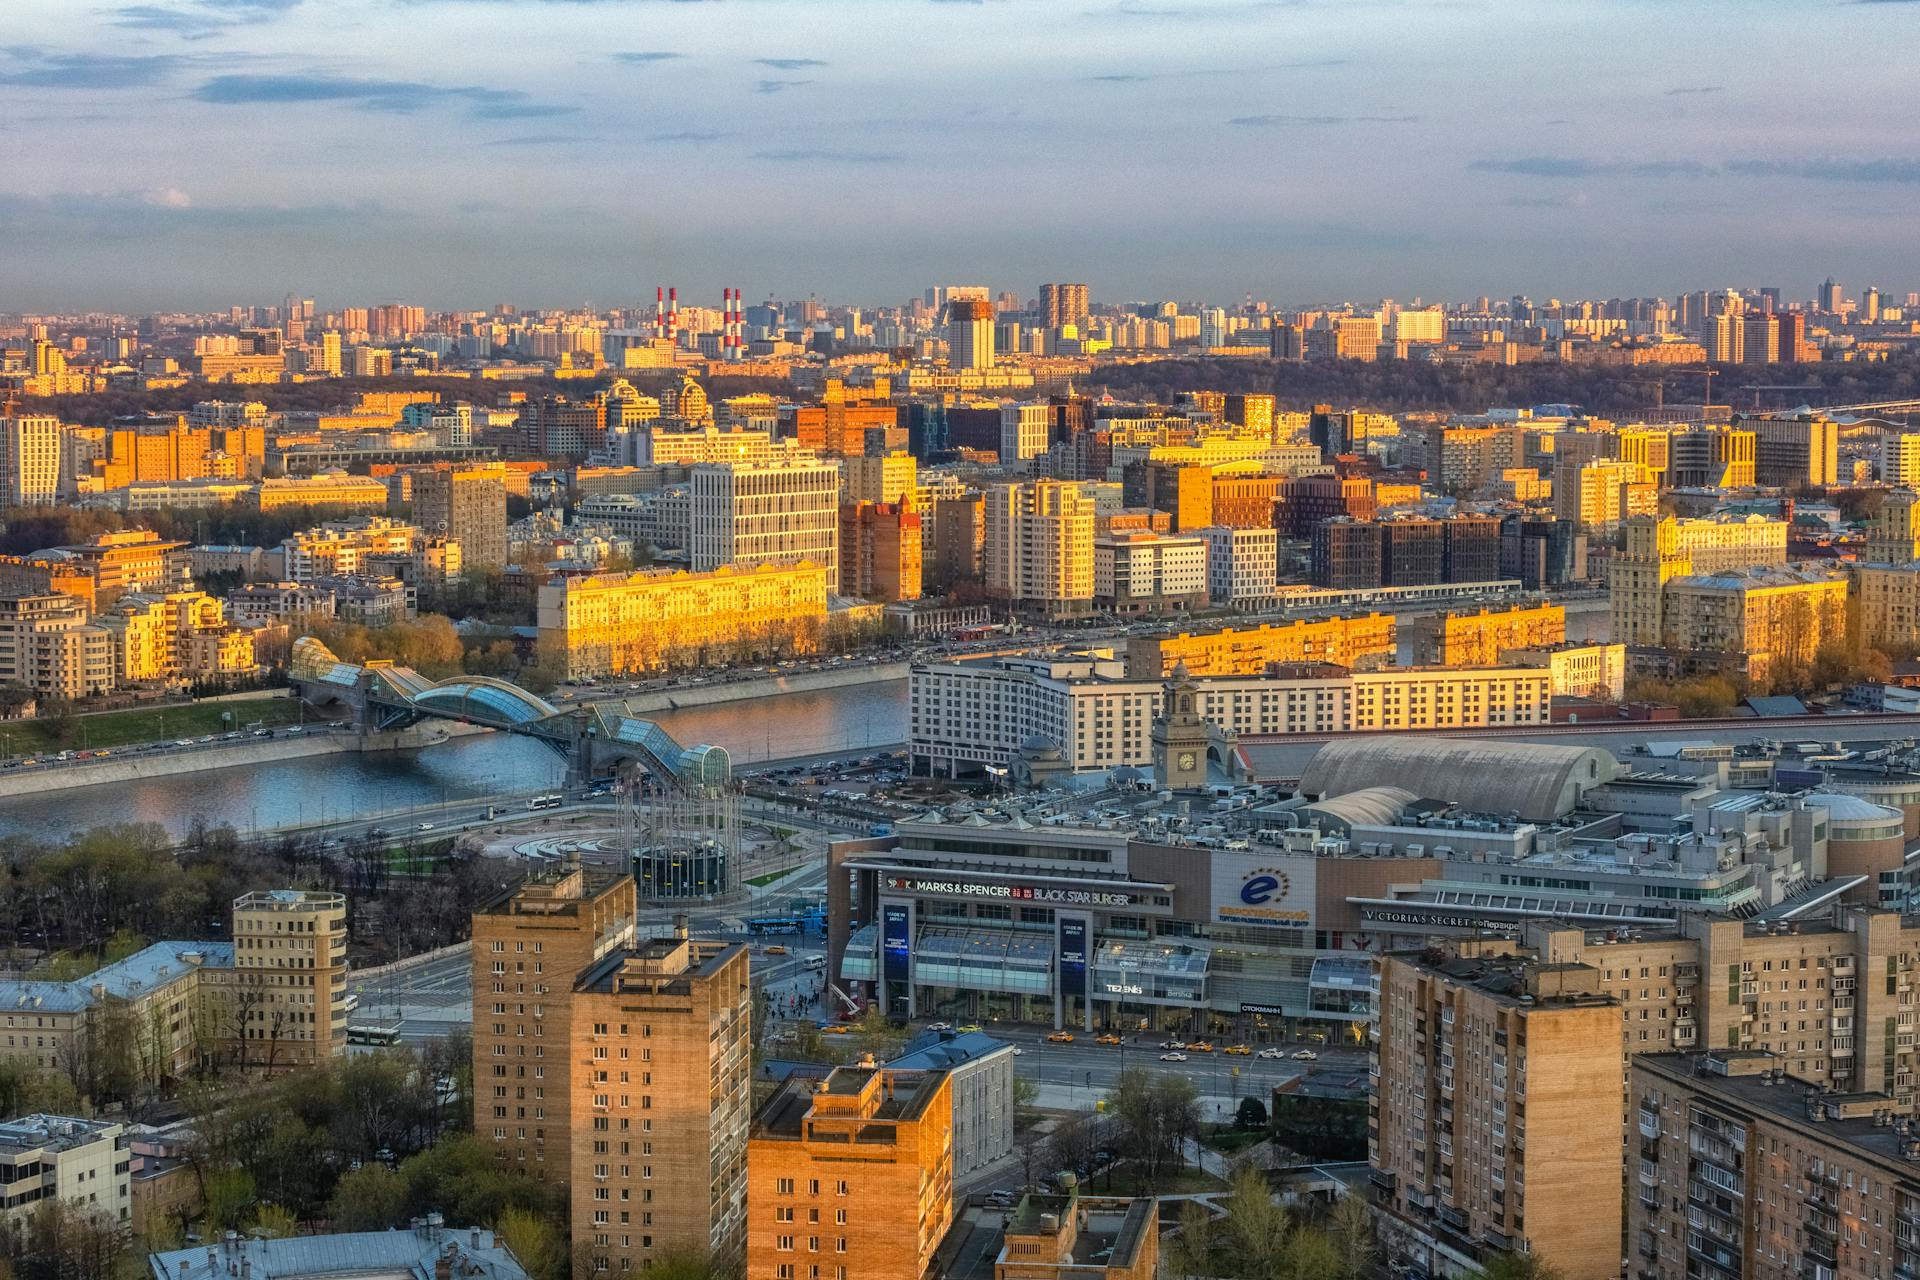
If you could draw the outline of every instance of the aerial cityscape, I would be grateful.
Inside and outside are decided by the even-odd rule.
[[[1880,1],[1719,6],[928,1],[14,0],[0,57],[0,116],[17,125],[0,226],[0,1280],[1634,1280],[1920,1280],[1920,266],[1904,205],[1920,169],[1891,130],[1920,7]]]

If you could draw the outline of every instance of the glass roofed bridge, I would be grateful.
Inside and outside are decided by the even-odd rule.
[[[314,706],[340,705],[350,708],[361,727],[377,731],[397,730],[431,718],[472,724],[537,739],[568,760],[571,780],[598,777],[623,763],[642,766],[656,781],[681,791],[698,792],[724,789],[731,784],[731,761],[725,748],[707,745],[684,747],[654,721],[620,714],[610,703],[565,710],[508,681],[466,674],[436,681],[409,668],[378,660],[359,664],[342,662],[319,640],[305,636],[293,644],[289,678],[296,695]]]

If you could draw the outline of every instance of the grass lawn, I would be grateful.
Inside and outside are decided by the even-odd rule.
[[[55,735],[59,723],[41,719],[12,723],[0,728],[0,750],[14,756],[48,753],[66,749],[107,748],[232,731],[258,722],[267,728],[297,723],[302,719],[301,703],[294,699],[278,698],[222,702],[202,702],[72,717],[71,731],[63,742]]]
[[[1229,1156],[1235,1155],[1263,1141],[1267,1135],[1262,1129],[1253,1131],[1229,1129],[1211,1134],[1205,1138],[1205,1145],[1213,1150]]]
[[[747,879],[745,883],[754,887],[764,887],[790,875],[800,869],[798,865],[781,870],[775,871],[759,876]]]

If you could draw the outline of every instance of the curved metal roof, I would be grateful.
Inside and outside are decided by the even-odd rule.
[[[1322,747],[1309,762],[1299,785],[1299,794],[1314,801],[1379,787],[1400,788],[1422,798],[1447,801],[1472,812],[1515,815],[1527,821],[1550,821],[1573,811],[1586,791],[1614,779],[1622,770],[1612,754],[1598,748],[1452,738],[1372,736],[1335,741]]]
[[[465,677],[444,681],[413,696],[414,705],[487,723],[527,724],[560,714],[555,706],[517,686],[506,682],[483,677]]]
[[[1857,795],[1833,792],[1808,794],[1805,799],[1806,805],[1825,807],[1828,811],[1830,821],[1835,823],[1883,825],[1904,822],[1902,813],[1898,810],[1871,802]]]
[[[1386,825],[1400,820],[1408,806],[1420,799],[1417,794],[1395,786],[1380,786],[1328,797],[1306,805],[1294,812],[1301,823],[1312,823],[1316,818],[1322,831],[1344,835],[1355,825]]]

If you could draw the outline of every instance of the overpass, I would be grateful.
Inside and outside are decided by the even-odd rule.
[[[294,642],[289,669],[294,694],[313,706],[344,706],[353,712],[356,724],[368,731],[390,731],[431,719],[476,725],[534,739],[568,760],[570,781],[586,780],[621,764],[637,764],[657,781],[679,792],[702,793],[730,789],[732,782],[730,754],[723,748],[709,745],[683,747],[655,721],[626,715],[622,704],[603,702],[564,710],[510,681],[466,674],[438,681],[388,661],[344,662],[310,635]]]

